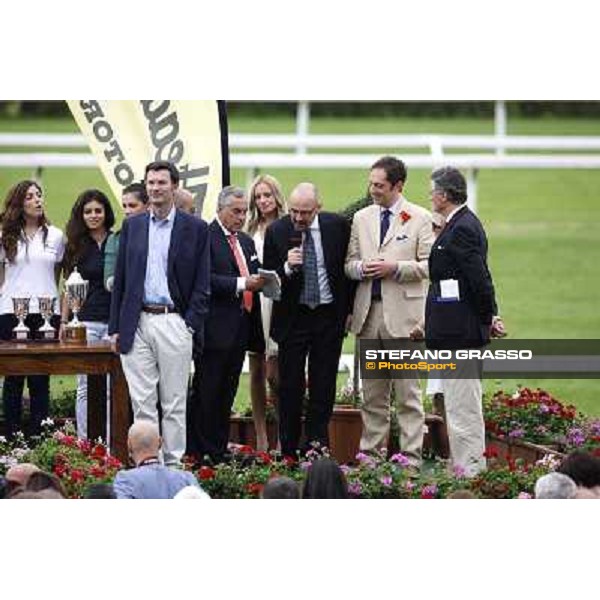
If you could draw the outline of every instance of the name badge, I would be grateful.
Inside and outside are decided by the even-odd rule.
[[[454,279],[449,279],[445,280],[440,280],[440,295],[437,301],[446,302],[456,302],[460,301],[460,296],[458,280]]]

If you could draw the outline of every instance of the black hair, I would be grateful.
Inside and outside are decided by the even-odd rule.
[[[600,458],[586,452],[580,451],[574,451],[563,460],[557,470],[558,472],[568,476],[579,486],[587,488],[593,488],[600,485]]]
[[[348,498],[348,492],[346,479],[337,462],[327,457],[322,457],[312,463],[304,483],[302,497],[305,499],[343,499]]]
[[[298,485],[295,481],[288,477],[274,477],[267,482],[263,489],[262,494],[262,499],[300,499],[300,490]]]
[[[406,182],[407,176],[407,170],[405,164],[400,160],[392,156],[384,156],[376,161],[371,167],[371,170],[376,169],[381,169],[385,171],[387,180],[393,187],[399,182]]]
[[[145,185],[141,182],[136,182],[131,184],[130,184],[123,189],[122,195],[129,194],[134,194],[141,203],[147,204],[149,200]]]
[[[165,170],[169,171],[170,177],[172,183],[178,185],[180,178],[179,172],[176,166],[172,163],[168,161],[155,161],[148,164],[145,168],[145,178],[146,180],[149,171],[156,171]]]

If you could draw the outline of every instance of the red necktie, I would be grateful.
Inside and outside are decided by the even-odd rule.
[[[232,251],[241,276],[246,278],[250,276],[246,263],[239,250],[235,234],[228,234],[228,241]],[[243,307],[249,312],[251,312],[253,303],[253,295],[251,291],[245,290],[243,293]]]

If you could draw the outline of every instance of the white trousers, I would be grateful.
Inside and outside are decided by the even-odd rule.
[[[456,467],[464,469],[467,476],[472,477],[486,468],[486,461],[483,455],[485,450],[485,429],[482,405],[482,383],[480,378],[463,379],[451,378],[449,371],[447,377],[443,377],[443,386],[446,420],[452,464]]]
[[[77,375],[76,412],[77,436],[81,439],[87,439],[87,387],[87,375]],[[87,322],[86,320],[85,324],[87,331],[87,341],[99,341],[104,339],[108,339],[108,324],[101,322]],[[110,407],[109,398],[110,388],[107,375],[107,402]],[[110,424],[110,417],[107,406],[107,419]],[[109,434],[107,430],[107,439]]]
[[[163,445],[163,455],[165,464],[174,466],[180,463],[186,447],[186,408],[188,381],[192,356],[192,335],[181,316],[176,313],[161,314],[157,315],[142,312],[135,335],[133,346],[129,353],[121,355],[121,362],[128,385],[132,406],[134,421],[147,420],[158,424],[158,410],[157,405],[159,396],[162,410],[162,419],[161,426]]]

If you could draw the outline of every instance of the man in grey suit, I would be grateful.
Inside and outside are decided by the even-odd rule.
[[[157,425],[149,421],[137,421],[130,427],[128,437],[128,447],[130,455],[137,468],[126,471],[120,471],[114,481],[114,490],[118,499],[171,499],[182,489],[188,486],[199,486],[192,473],[169,468],[161,464],[158,457],[161,445],[161,440]]]

